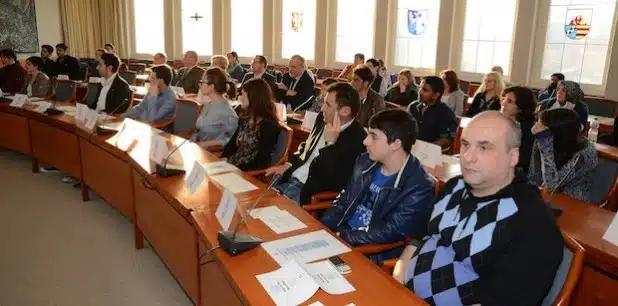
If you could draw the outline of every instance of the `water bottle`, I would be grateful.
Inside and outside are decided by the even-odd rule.
[[[590,128],[588,134],[588,138],[591,142],[596,143],[597,141],[598,135],[599,123],[597,118],[595,118],[593,122],[590,124]]]

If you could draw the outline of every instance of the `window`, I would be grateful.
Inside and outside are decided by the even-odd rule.
[[[200,55],[212,55],[213,51],[213,39],[212,0],[182,0],[181,14],[182,26],[182,46],[183,52],[191,50],[196,52]]]
[[[550,79],[552,73],[562,72],[567,79],[583,83],[600,85],[604,83],[609,41],[613,24],[616,0],[552,0],[549,12],[540,79]]]
[[[297,53],[302,56],[307,60],[313,60],[315,51],[316,8],[316,0],[283,0],[282,15],[282,58],[289,58]]]
[[[139,54],[153,54],[165,51],[164,44],[165,39],[164,34],[164,15],[163,0],[134,0],[135,43],[135,52]]]
[[[395,47],[395,66],[409,66],[417,68],[435,68],[436,57],[438,26],[440,7],[440,0],[399,0],[397,11],[397,25]]]
[[[231,44],[232,50],[237,52],[241,57],[252,57],[263,53],[263,1],[253,0],[231,0]]]
[[[352,62],[353,58],[356,53],[363,53],[367,59],[373,57],[375,14],[376,0],[337,0],[337,26],[336,49],[336,62]],[[367,22],[358,22],[359,17],[367,19]]]
[[[511,48],[516,8],[516,0],[503,0],[499,1],[491,0],[467,0],[465,15],[464,38],[462,47],[461,70],[467,72],[488,73],[493,65],[500,65],[503,69],[505,74],[508,75],[510,70],[511,54]]]

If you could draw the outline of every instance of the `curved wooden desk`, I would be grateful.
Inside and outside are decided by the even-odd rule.
[[[37,173],[40,162],[54,166],[64,173],[81,181],[83,200],[88,200],[89,187],[130,220],[135,225],[135,246],[142,249],[144,236],[195,305],[268,305],[273,303],[254,276],[277,269],[277,265],[261,247],[232,258],[220,249],[206,255],[206,250],[217,245],[216,234],[220,227],[214,215],[221,196],[221,187],[207,178],[194,194],[189,194],[184,185],[184,175],[163,178],[150,174],[155,166],[149,159],[149,140],[151,135],[159,131],[146,125],[129,119],[124,120],[139,141],[126,152],[105,141],[112,135],[92,134],[77,126],[73,117],[68,115],[50,116],[36,113],[30,110],[11,107],[7,104],[0,104],[0,146],[32,156],[32,170]],[[341,256],[353,271],[346,277],[357,290],[346,295],[336,296],[320,291],[306,304],[319,300],[327,305],[344,305],[348,303],[359,305],[426,305],[423,301],[383,272],[359,253],[350,252]],[[306,224],[307,228],[287,234],[276,235],[261,222],[250,218],[242,230],[267,241],[325,228],[301,208],[270,191],[261,205],[274,203],[287,210]],[[196,160],[201,162],[218,161],[218,157],[188,142],[179,149],[187,168]],[[238,174],[260,188],[255,191],[237,194],[241,208],[250,206],[266,185],[239,171]],[[184,139],[164,134],[171,150]],[[241,218],[237,213],[234,224]],[[246,210],[240,209],[243,216]]]

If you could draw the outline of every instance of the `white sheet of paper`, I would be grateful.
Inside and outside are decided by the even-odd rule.
[[[273,205],[271,206],[262,207],[258,208],[255,208],[249,212],[249,213],[252,218],[259,219],[263,216],[268,215],[275,214],[281,211],[277,206]]]
[[[434,144],[419,140],[417,140],[412,150],[413,155],[418,158],[421,164],[430,168],[434,168],[442,162],[442,150],[440,146]]]
[[[59,110],[63,111],[65,114],[66,115],[72,116],[76,116],[76,112],[77,108],[74,106],[67,105],[65,106],[57,106],[56,108]]]
[[[126,152],[133,143],[134,141],[138,141],[132,134],[132,133],[127,132],[126,128],[127,130],[126,124],[123,124],[120,128],[118,132],[114,137],[117,137],[117,141],[115,145],[121,150]]]
[[[441,158],[441,162],[445,164],[459,164],[459,158],[455,156],[454,156],[443,154]]]
[[[123,123],[124,122],[107,122],[109,123],[99,125],[102,128],[104,128],[109,130],[120,131],[120,129],[124,126]],[[99,114],[98,119],[101,120],[101,114]]]
[[[88,109],[86,113],[85,124],[86,129],[90,131],[94,130],[94,126],[95,127],[98,120],[98,113],[94,110]]]
[[[246,192],[258,189],[257,187],[246,180],[239,175],[235,173],[228,173],[214,176],[210,178],[225,188],[227,188],[235,194],[239,193]]]
[[[235,171],[239,170],[238,168],[231,164],[225,161],[220,161],[216,162],[206,163],[202,165],[205,169],[208,175],[213,175],[221,173]]]
[[[267,226],[277,234],[281,234],[301,229],[307,227],[306,225],[286,210],[279,210],[274,212],[266,214],[260,214],[258,218],[264,222]]]
[[[41,101],[37,102],[34,103],[37,103],[37,107],[34,110],[34,111],[39,113],[43,113],[52,106],[52,103],[45,101]]]
[[[280,121],[286,121],[287,119],[287,112],[285,104],[281,103],[275,103],[278,116]]]
[[[67,75],[58,75],[57,78],[57,80],[69,80],[69,76]]]
[[[279,269],[271,272],[255,276],[276,305],[299,305],[311,298],[318,290],[319,286],[301,265],[295,262],[288,262]]]
[[[95,77],[90,77],[89,79],[89,83],[102,83],[103,78]]]
[[[21,108],[27,102],[28,98],[28,96],[23,94],[16,94],[10,104],[10,106],[17,107]]]
[[[185,94],[184,88],[182,87],[175,86],[171,86],[171,88],[176,94],[180,96],[184,96]]]
[[[76,106],[76,121],[81,122],[85,122],[87,115],[90,109],[89,108],[87,105],[81,103],[77,103]]]
[[[215,213],[217,219],[221,226],[224,231],[228,231],[230,227],[236,208],[238,204],[238,200],[234,194],[229,190],[226,187],[223,192],[222,197]]]
[[[169,153],[165,138],[159,135],[153,134],[151,138],[150,151],[150,159],[154,161],[155,163],[159,164],[163,164]]]
[[[195,161],[191,169],[185,177],[185,185],[189,191],[190,194],[193,194],[201,184],[202,184],[206,177],[206,173],[203,167],[198,163],[200,162]]]
[[[44,99],[46,98],[34,97],[30,97],[26,100],[29,102],[38,102],[46,100]]]
[[[609,226],[603,236],[603,239],[617,246],[618,246],[618,215],[617,213]]]
[[[329,260],[317,262],[302,265],[320,287],[323,290],[329,294],[336,295],[344,294],[355,291],[355,289],[342,274],[341,275],[334,265]]]
[[[304,263],[327,258],[351,251],[350,249],[337,239],[324,230],[320,230],[312,232],[298,235],[268,242],[262,243],[262,247],[280,266],[291,261],[296,261],[300,263]]]
[[[315,123],[318,113],[313,112],[309,111],[306,111],[304,117],[302,125],[302,127],[310,130],[312,129]]]

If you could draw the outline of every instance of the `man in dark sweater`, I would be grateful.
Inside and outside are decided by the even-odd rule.
[[[43,45],[42,44],[40,53],[41,57],[44,61],[43,65],[39,68],[39,70],[46,74],[49,78],[51,78],[57,76],[56,67],[56,62],[54,62],[51,58],[52,55],[54,51],[53,47],[49,45]]]
[[[61,43],[56,45],[56,52],[58,56],[56,63],[56,71],[57,75],[66,75],[72,80],[80,80],[80,65],[78,60],[68,54],[68,47],[65,43]]]
[[[542,199],[537,188],[528,184],[524,174],[515,170],[518,161],[521,132],[516,122],[495,111],[486,111],[475,117],[462,133],[460,162],[463,176],[451,179],[442,189],[433,208],[427,228],[427,234],[420,242],[414,241],[405,249],[394,272],[395,277],[431,305],[540,305],[550,288],[562,258],[564,243],[552,212]]]
[[[19,93],[25,84],[26,80],[27,73],[25,69],[21,66],[17,60],[16,54],[13,50],[9,49],[0,50],[0,59],[1,65],[0,72],[0,88],[3,92],[8,93]]]
[[[274,188],[295,202],[301,204],[306,204],[310,202],[311,196],[324,191],[332,191],[339,192],[344,186],[352,172],[355,161],[359,155],[365,151],[363,141],[368,135],[361,125],[354,119],[359,109],[360,102],[358,92],[346,83],[337,83],[331,85],[327,90],[327,95],[321,111],[307,140],[301,144],[288,163],[267,169],[266,175],[279,174],[283,175],[282,179]]]

